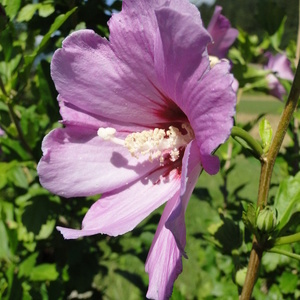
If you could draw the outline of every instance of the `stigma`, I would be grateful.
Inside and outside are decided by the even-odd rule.
[[[116,144],[121,145],[128,149],[132,156],[138,158],[141,156],[148,156],[149,161],[159,159],[161,165],[163,165],[166,158],[173,162],[179,159],[181,151],[185,148],[190,141],[194,139],[194,132],[189,124],[186,123],[181,125],[181,131],[177,127],[171,126],[167,129],[161,129],[157,128],[129,134],[124,140],[116,137],[115,138],[116,130],[110,127],[104,128],[100,127],[97,133],[103,140],[108,140]]]

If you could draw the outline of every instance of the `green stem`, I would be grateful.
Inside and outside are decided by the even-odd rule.
[[[287,256],[295,259],[300,260],[300,255],[298,254],[297,254],[284,250],[274,247],[274,248],[269,249],[268,252],[275,253]]]
[[[268,153],[261,158],[261,170],[258,195],[257,206],[261,208],[267,204],[267,202],[269,191],[272,174],[275,161],[281,146],[289,124],[290,123],[294,112],[297,106],[300,93],[300,65],[298,62],[298,65],[295,76],[289,96],[281,117],[275,134]],[[250,300],[252,293],[259,271],[263,249],[257,243],[256,237],[254,237],[252,248],[248,265],[248,269],[240,300]]]
[[[259,143],[251,136],[248,132],[241,128],[236,126],[233,126],[231,133],[231,135],[234,139],[239,138],[246,142],[247,144],[251,149],[256,157],[260,159],[263,153],[263,150]]]
[[[300,232],[292,235],[286,236],[285,236],[278,238],[274,241],[273,245],[275,246],[280,245],[289,244],[293,243],[298,242],[300,241]]]

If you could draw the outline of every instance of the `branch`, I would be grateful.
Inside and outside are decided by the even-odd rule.
[[[298,65],[292,87],[288,99],[280,120],[273,140],[268,153],[261,161],[262,166],[261,169],[257,206],[261,208],[267,204],[267,202],[271,180],[274,164],[290,122],[297,105],[300,93],[300,65],[298,62]],[[246,278],[240,299],[241,300],[249,300],[251,297],[258,273],[259,273],[259,268],[263,251],[259,246],[255,237],[253,238],[253,244],[250,256]]]

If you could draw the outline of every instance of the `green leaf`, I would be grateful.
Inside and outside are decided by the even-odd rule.
[[[25,56],[25,66],[28,70],[27,71],[31,70],[31,66],[37,55],[41,52],[43,48],[47,43],[51,37],[52,34],[59,29],[70,16],[71,15],[76,11],[77,7],[76,7],[71,10],[65,14],[59,15],[54,21],[49,30],[45,35],[41,41],[40,44],[31,55]]]
[[[220,223],[214,224],[211,225],[208,230],[212,234],[214,239],[216,243],[216,245],[219,245],[225,253],[231,253],[233,249],[238,249],[241,245],[242,241],[241,236],[241,232],[239,226],[234,221],[229,218],[225,217],[222,213],[220,213],[221,221]]]
[[[259,126],[259,132],[262,142],[263,152],[266,153],[267,153],[270,147],[272,139],[272,128],[270,123],[267,119],[263,118],[260,123]]]
[[[280,52],[280,51],[279,47],[283,36],[284,32],[285,23],[287,19],[287,16],[285,16],[282,20],[282,21],[277,31],[270,37],[271,43],[275,50]]]
[[[271,253],[267,252],[263,254],[262,263],[263,269],[267,272],[272,272],[278,268],[282,267],[289,263],[291,259],[289,257],[282,255],[280,255],[276,253]],[[287,251],[291,251],[291,246],[289,245],[285,245],[281,247]]]
[[[39,115],[35,113],[36,107],[37,106],[33,105],[32,106],[26,109],[22,108],[21,111],[22,116],[21,119],[20,123],[24,137],[29,147],[33,149],[40,138],[39,135],[39,122],[37,122],[41,119]]]
[[[12,166],[7,173],[7,177],[9,181],[17,187],[24,188],[22,189],[27,189],[28,187],[28,182],[22,167],[15,165],[16,166]]]
[[[4,187],[6,186],[7,182],[7,178],[6,174],[2,173],[1,172],[0,170],[0,190]]]
[[[294,293],[296,288],[297,288],[298,282],[298,277],[297,275],[290,272],[285,271],[282,275],[279,280],[279,287],[283,294],[292,294]]]
[[[36,263],[37,257],[38,257],[38,253],[34,253],[28,257],[24,260],[23,261],[19,266],[19,270],[18,275],[19,278],[24,276],[28,277],[30,276],[33,269]]]
[[[5,6],[6,15],[7,14],[11,20],[13,20],[17,14],[19,10],[21,4],[21,0],[5,0],[1,3]]]
[[[5,223],[0,219],[0,234],[1,238],[0,249],[0,258],[6,260],[10,258],[11,258],[11,253],[9,245],[9,239],[7,235]]]
[[[28,153],[22,146],[19,141],[14,140],[7,138],[2,138],[1,141],[1,146],[4,153],[10,154],[13,152],[17,154],[23,160],[30,160],[31,158],[31,157]]]
[[[17,19],[18,22],[27,22],[31,20],[36,12],[38,8],[39,10],[40,4],[28,4],[22,8],[19,13]]]
[[[36,237],[37,240],[47,239],[52,233],[54,229],[56,224],[56,220],[49,220],[46,222],[47,223],[42,225],[39,233]]]
[[[55,10],[54,6],[52,4],[48,4],[42,3],[40,7],[39,8],[39,16],[43,17],[47,17],[52,14]]]
[[[4,163],[0,163],[0,174],[5,174],[6,176],[6,180],[15,186],[20,187],[26,189],[28,188],[28,183],[27,178],[22,168],[17,161],[12,161],[8,163],[2,162]]]
[[[52,281],[56,280],[59,274],[56,269],[56,265],[54,264],[42,264],[33,268],[33,269],[30,275],[30,279],[33,281]]]
[[[279,187],[278,192],[275,198],[274,205],[278,212],[278,224],[276,227],[275,231],[279,234],[281,230],[283,230],[290,220],[293,214],[300,212],[300,172],[294,177],[290,177],[281,182]]]

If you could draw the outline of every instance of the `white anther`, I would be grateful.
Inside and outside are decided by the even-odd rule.
[[[109,140],[117,144],[125,146],[129,151],[131,155],[137,158],[141,155],[148,155],[148,159],[151,161],[154,159],[159,158],[161,164],[165,163],[164,162],[164,158],[165,154],[169,154],[170,158],[169,159],[174,162],[180,157],[180,148],[185,147],[194,137],[194,133],[192,129],[189,124],[183,124],[182,127],[186,132],[184,135],[178,128],[171,126],[167,130],[156,128],[152,130],[147,130],[140,132],[135,132],[130,134],[123,140],[115,137],[116,130],[113,128],[99,128],[98,135],[105,140]]]
[[[209,56],[210,66],[212,68],[221,61],[220,60],[218,57],[214,56]]]
[[[228,62],[229,64],[229,60],[225,58],[219,59],[218,57],[214,56],[209,56],[210,67],[212,68],[216,65],[221,62]]]

